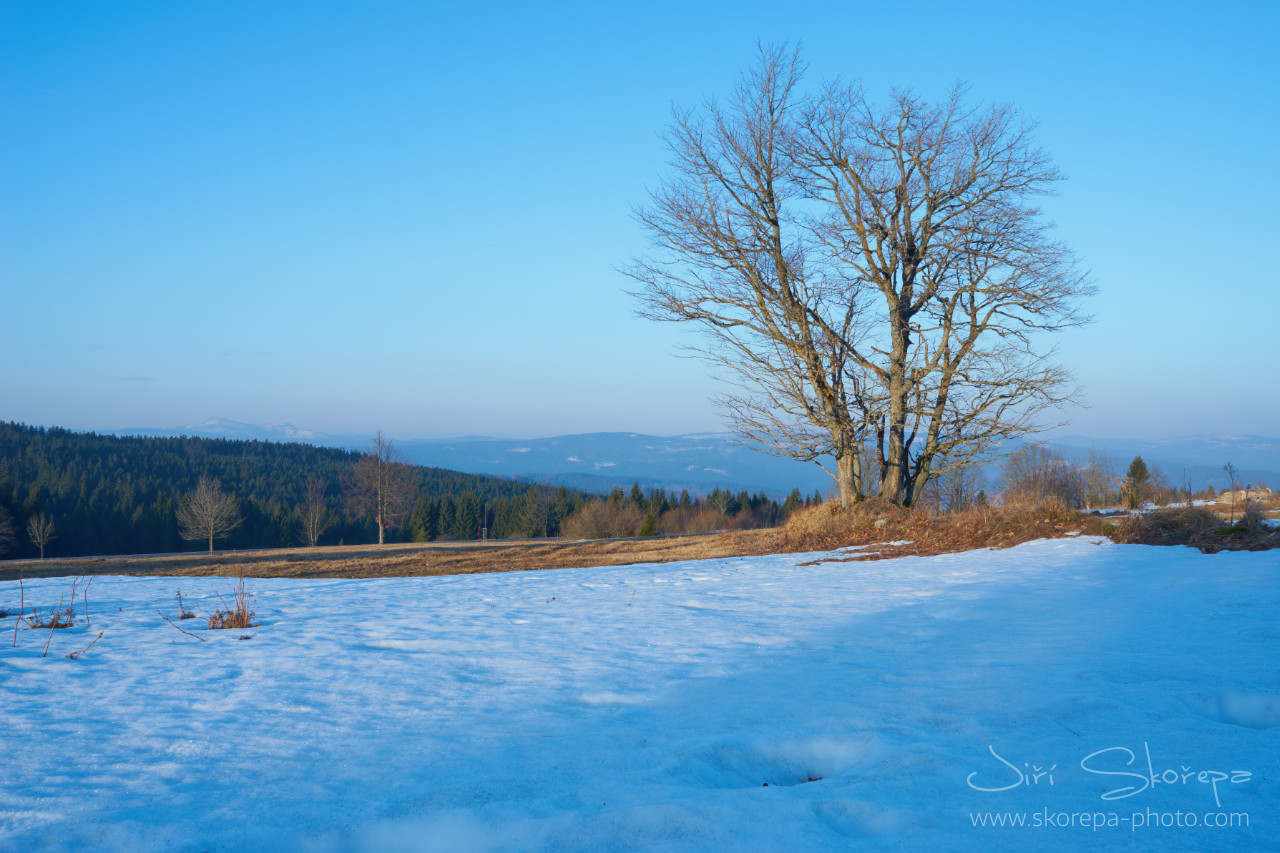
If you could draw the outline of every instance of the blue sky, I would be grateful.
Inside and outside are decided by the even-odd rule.
[[[1061,356],[1086,388],[1091,409],[1075,412],[1069,431],[1104,437],[1224,433],[1280,434],[1279,286],[1268,248],[1276,242],[1280,113],[1272,38],[1280,28],[1280,3],[810,3],[480,4],[299,2],[5,2],[0,12],[0,418],[85,429],[187,425],[215,416],[256,423],[285,421],[330,433],[385,431],[400,437],[482,434],[515,437],[607,430],[672,434],[721,428],[706,366],[672,355],[694,332],[635,318],[619,268],[646,246],[630,214],[666,169],[659,136],[672,106],[727,92],[761,40],[802,42],[811,78],[860,78],[874,93],[905,85],[932,97],[963,80],[976,100],[1011,102],[1042,123],[1038,138],[1070,178],[1047,208],[1096,280],[1095,325],[1061,337]]]

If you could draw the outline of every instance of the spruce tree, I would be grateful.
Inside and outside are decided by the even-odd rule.
[[[792,490],[782,505],[782,513],[789,514],[803,505],[804,505],[804,500],[798,487]]]
[[[1141,505],[1148,490],[1148,483],[1150,474],[1148,467],[1140,455],[1133,458],[1126,475],[1129,481],[1129,488],[1128,501],[1130,508],[1136,508]]]

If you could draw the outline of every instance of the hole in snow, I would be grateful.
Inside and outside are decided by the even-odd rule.
[[[1280,726],[1280,694],[1264,695],[1224,692],[1216,695],[1197,694],[1187,699],[1187,705],[1193,710],[1211,719],[1243,727],[1262,730]]]
[[[700,785],[711,788],[786,787],[810,783],[846,773],[871,759],[879,750],[879,741],[871,736],[833,736],[762,744],[751,744],[732,742],[712,745],[690,752],[672,768],[673,773],[693,780]]]

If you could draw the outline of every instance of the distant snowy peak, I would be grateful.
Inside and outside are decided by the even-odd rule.
[[[275,423],[266,425],[266,430],[286,436],[291,440],[315,442],[328,440],[329,436],[325,434],[297,427],[288,423]]]
[[[316,443],[327,442],[330,437],[318,432],[300,428],[285,422],[273,423],[261,426],[220,418],[210,418],[197,425],[186,427],[190,434],[242,440],[281,441]]]
[[[284,422],[261,425],[249,424],[228,419],[214,417],[195,424],[172,428],[131,428],[103,431],[104,434],[125,435],[142,435],[166,437],[187,436],[236,440],[310,443],[320,445],[344,446],[348,440],[301,428]]]

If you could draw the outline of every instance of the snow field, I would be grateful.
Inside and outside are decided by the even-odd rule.
[[[944,556],[797,566],[823,555],[786,555],[655,565],[391,580],[252,580],[261,628],[208,632],[197,619],[177,623],[209,641],[185,637],[156,613],[176,618],[176,589],[191,609],[214,610],[233,583],[225,579],[102,577],[89,592],[91,624],[55,633],[48,658],[39,657],[46,634],[0,624],[0,745],[8,760],[0,788],[0,850],[630,850],[1057,849],[1085,844],[1122,849],[1268,849],[1280,828],[1280,556],[1275,552],[1204,555],[1190,549],[1127,546],[1080,537]],[[972,814],[1062,812],[1247,812],[1248,827],[974,827]],[[1155,784],[1126,798],[1103,800],[1145,765],[1150,751],[1153,772],[1190,767],[1191,781]],[[27,582],[27,603],[52,607],[69,584],[63,579]],[[1195,772],[1247,770],[1249,780],[1206,785]],[[100,631],[106,635],[82,660],[65,659]],[[0,606],[17,605],[17,584],[0,584]]]

